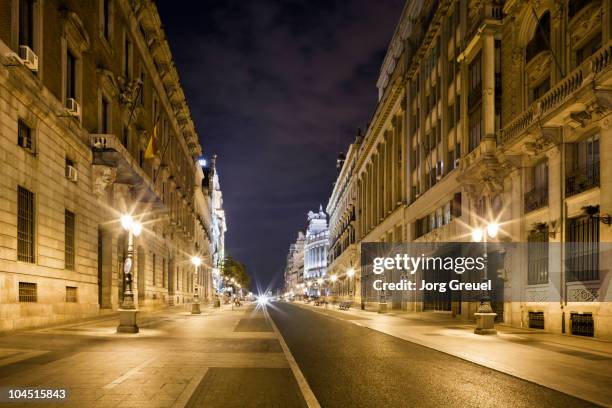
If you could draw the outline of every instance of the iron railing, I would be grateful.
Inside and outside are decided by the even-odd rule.
[[[525,110],[503,128],[500,132],[498,138],[498,145],[502,145],[510,142],[523,133],[527,129],[538,122],[547,115],[555,110],[559,106],[569,100],[574,93],[586,83],[585,79],[599,74],[612,66],[612,41],[608,41],[593,55],[556,84],[540,98],[535,101]]]
[[[525,194],[524,199],[525,213],[527,213],[546,206],[548,205],[548,185],[543,187],[537,187],[533,189]]]
[[[586,166],[575,169],[568,174],[566,178],[566,196],[571,196],[595,187],[598,187],[600,183],[600,163],[598,161]]]

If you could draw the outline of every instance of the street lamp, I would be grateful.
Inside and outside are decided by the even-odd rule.
[[[483,289],[479,307],[475,314],[476,318],[476,323],[475,334],[495,334],[494,320],[497,315],[492,309],[489,294],[487,289]],[[487,244],[488,238],[494,239],[498,234],[500,225],[495,222],[491,222],[482,228],[475,228],[472,232],[472,240],[475,242],[483,242],[483,248],[484,267],[483,274],[483,285],[487,285],[488,275],[488,253]]]
[[[133,278],[132,274],[133,258],[133,243],[134,237],[138,237],[142,231],[142,224],[134,220],[130,214],[125,214],[121,216],[120,222],[123,228],[128,234],[128,247],[126,256],[123,267],[125,285],[124,286],[123,301],[119,310],[120,322],[116,332],[134,333],[138,333],[139,329],[137,323],[137,312],[132,288]]]
[[[349,299],[352,303],[353,302],[354,294],[354,281],[355,269],[351,267],[347,272],[347,275],[349,279]]]
[[[199,298],[198,268],[201,264],[201,259],[197,256],[193,256],[191,259],[192,264],[194,265],[195,271],[194,299],[193,297],[191,314],[201,314]]]
[[[332,283],[332,304],[335,304],[335,297],[336,287],[337,275],[333,274],[330,276],[330,280]]]

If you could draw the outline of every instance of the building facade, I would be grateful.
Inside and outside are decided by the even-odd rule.
[[[0,331],[55,323],[116,310],[122,302],[124,286],[123,264],[127,253],[127,236],[119,221],[122,214],[130,214],[144,225],[142,234],[134,239],[134,295],[139,309],[150,309],[192,300],[196,279],[190,256],[211,257],[210,231],[200,191],[203,174],[196,164],[201,148],[154,2],[148,1],[107,0],[79,1],[39,0],[1,0],[0,7],[0,140],[2,182],[0,200]],[[205,263],[210,267],[201,267],[199,278],[202,284],[209,279],[211,261]]]
[[[204,171],[205,177],[203,181],[203,188],[207,193],[209,205],[210,213],[209,212],[211,231],[211,237],[212,285],[216,295],[223,290],[223,280],[221,270],[225,256],[225,234],[227,229],[225,212],[223,206],[223,199],[217,167],[217,156],[213,155],[209,164],[204,166]]]
[[[312,296],[321,296],[321,291],[318,285],[318,279],[326,279],[327,275],[327,269],[329,242],[329,230],[327,220],[327,215],[323,210],[321,205],[317,213],[310,211],[308,214],[308,226],[306,231],[304,251],[304,275],[303,273],[305,294]]]
[[[360,304],[362,294],[358,290],[360,277],[354,273],[359,267],[360,261],[358,254],[356,235],[356,213],[357,185],[354,173],[362,140],[361,130],[359,131],[354,141],[349,147],[346,156],[342,155],[337,162],[339,173],[326,209],[329,216],[329,231],[328,276],[334,275],[338,279],[334,282],[322,282],[321,285],[330,286],[337,299],[345,302],[352,301]]]
[[[605,193],[612,182],[610,122],[612,73],[611,0],[521,1],[428,0],[407,2],[384,59],[377,85],[379,100],[371,122],[360,143],[350,183],[356,186],[355,222],[355,242],[469,242],[472,230],[494,222],[502,226],[497,241],[528,243],[556,243],[562,254],[550,253],[506,254],[497,273],[502,275],[504,284],[496,289],[499,301],[493,305],[498,321],[518,327],[534,327],[557,333],[612,339],[612,317],[609,295],[612,283],[602,267],[610,256],[605,244],[612,240],[609,215],[612,211],[612,200]],[[467,320],[472,319],[478,303],[438,297],[424,300],[404,291],[385,297],[389,307],[411,311],[440,311]],[[328,208],[339,213],[330,226],[332,231],[341,231],[345,220],[336,209],[345,182],[341,173]],[[350,246],[332,255],[337,261]],[[560,270],[561,277],[553,279],[550,270]],[[559,293],[560,299],[550,297],[551,292]],[[363,307],[378,307],[373,303]]]
[[[305,237],[304,233],[302,231],[298,231],[298,235],[296,239],[295,243],[290,244],[289,250],[287,256],[287,260],[285,272],[285,278],[284,293],[292,293],[295,295],[301,295],[303,291],[301,287],[304,281],[303,277],[304,275],[304,259]]]

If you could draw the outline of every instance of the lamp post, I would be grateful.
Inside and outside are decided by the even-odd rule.
[[[199,298],[198,268],[201,264],[201,259],[197,256],[193,256],[191,259],[192,264],[194,265],[195,271],[194,299],[193,297],[191,314],[201,314]]]
[[[483,289],[482,294],[477,312],[475,313],[476,319],[476,323],[475,334],[496,334],[494,323],[495,317],[498,315],[492,310],[489,294],[487,289]],[[497,236],[499,229],[499,224],[492,222],[483,227],[475,228],[472,232],[472,240],[475,242],[483,242],[483,254],[484,262],[483,279],[482,281],[483,285],[488,285],[488,259],[487,238],[494,238]]]
[[[353,303],[354,297],[354,278],[355,272],[354,268],[350,268],[347,272],[347,275],[349,279],[349,299],[351,303]]]
[[[330,277],[330,279],[332,283],[332,304],[335,303],[335,291],[336,287],[337,275],[333,274]]]
[[[128,234],[128,248],[126,258],[123,265],[124,279],[124,287],[123,300],[119,312],[120,322],[116,332],[129,333],[138,333],[139,329],[137,322],[137,310],[134,301],[134,296],[132,288],[133,278],[132,272],[133,266],[133,243],[134,237],[138,237],[142,231],[142,226],[139,222],[135,221],[130,214],[123,214],[120,219],[122,227]]]

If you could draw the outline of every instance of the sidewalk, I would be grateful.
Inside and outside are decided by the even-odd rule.
[[[442,314],[432,313],[411,314],[407,313],[383,314],[351,308],[347,311],[340,311],[329,305],[328,309],[295,301],[293,304],[390,335],[449,354],[598,404],[612,407],[612,343],[598,340],[564,336],[504,326],[497,326],[498,336],[482,336],[473,333],[474,325],[452,319]]]
[[[47,389],[62,388],[69,392],[69,401],[55,404],[30,402],[12,403],[7,406],[42,407],[56,406],[67,407],[237,407],[280,405],[290,407],[305,407],[306,403],[277,333],[264,314],[245,305],[233,311],[231,305],[218,308],[203,308],[201,315],[190,315],[188,305],[146,314],[139,334],[116,334],[117,317],[108,316],[90,321],[16,333],[0,337],[0,383],[2,387]]]

